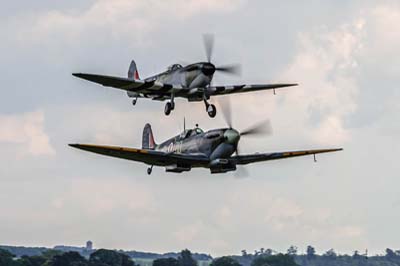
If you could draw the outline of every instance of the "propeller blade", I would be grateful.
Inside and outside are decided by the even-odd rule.
[[[259,135],[271,135],[272,133],[272,128],[271,124],[269,120],[265,120],[250,127],[242,131],[241,131],[240,135],[242,136]]]
[[[220,97],[218,100],[218,102],[221,108],[221,111],[224,117],[225,121],[229,128],[232,128],[232,115],[230,98],[228,97]]]
[[[203,39],[206,55],[208,63],[209,62],[211,62],[212,55],[213,51],[214,43],[214,35],[212,34],[205,34],[203,35]]]
[[[237,64],[231,64],[233,65],[228,65],[216,67],[216,71],[219,71],[228,74],[237,75],[241,75],[241,65]]]

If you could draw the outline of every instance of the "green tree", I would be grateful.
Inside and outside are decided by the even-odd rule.
[[[42,257],[46,259],[46,261],[50,261],[52,260],[54,256],[63,254],[63,252],[59,250],[48,250],[42,253]]]
[[[16,266],[17,264],[17,263],[14,259],[15,255],[6,250],[0,249],[0,265],[3,266]]]
[[[295,246],[290,246],[287,251],[287,254],[291,256],[293,256],[297,255],[298,248]]]
[[[230,257],[224,256],[225,257],[221,257],[214,260],[212,262],[210,265],[211,266],[242,266],[237,261]]]
[[[178,266],[179,264],[177,259],[173,258],[162,258],[154,260],[152,265],[155,266]]]
[[[384,251],[386,251],[386,255],[385,256],[390,259],[396,258],[397,255],[396,254],[392,249],[388,248]]]
[[[67,252],[62,254],[53,256],[53,257],[50,264],[52,266],[87,266],[88,264],[85,258],[81,256],[78,252]]]
[[[308,247],[307,245],[306,254],[308,259],[310,259],[315,258],[315,254],[316,254],[315,248],[310,245]]]
[[[356,260],[362,258],[362,257],[359,252],[358,250],[355,250],[352,256],[352,258]]]
[[[117,251],[102,249],[100,249],[90,255],[89,264],[92,266],[135,266],[135,264],[131,259],[130,257],[125,254],[117,252]]]
[[[264,251],[264,255],[271,256],[272,255],[274,251],[272,249],[268,248]]]
[[[192,255],[190,251],[191,250],[186,249],[184,250],[182,250],[178,258],[178,260],[179,266],[197,266],[197,261],[193,259]]]
[[[293,256],[291,256],[287,254],[276,254],[278,255],[266,256],[260,256],[255,259],[252,263],[251,266],[298,266],[295,262]]]
[[[45,257],[41,256],[22,256],[19,262],[21,266],[40,266],[44,265],[47,260]]]
[[[335,253],[334,249],[329,249],[331,250],[326,251],[325,255],[324,253],[323,256],[331,259],[335,259],[337,256],[336,251]]]

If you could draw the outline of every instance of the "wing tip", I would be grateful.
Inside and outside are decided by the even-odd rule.
[[[78,148],[82,145],[78,144],[68,144],[68,146],[75,148]]]
[[[85,74],[83,73],[72,73],[72,76],[77,77],[75,78],[85,79]]]
[[[343,148],[328,148],[330,149],[315,150],[313,150],[315,151],[310,153],[310,154],[314,154],[328,152],[334,152],[343,151]]]
[[[276,88],[281,88],[290,87],[299,86],[299,83],[279,83],[274,85],[276,85],[275,89]]]
[[[80,78],[82,78],[86,75],[83,73],[72,73],[72,76]]]

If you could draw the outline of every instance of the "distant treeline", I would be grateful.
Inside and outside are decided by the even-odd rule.
[[[380,255],[368,256],[367,251],[363,252],[355,251],[352,255],[342,254],[337,254],[333,248],[321,254],[317,254],[315,248],[311,246],[307,246],[305,254],[299,254],[296,246],[290,246],[285,255],[292,257],[296,265],[305,266],[400,266],[400,250],[394,250],[387,248],[384,255]],[[262,249],[254,251],[254,253],[250,254],[243,250],[241,256],[229,256],[243,266],[268,266],[264,264],[256,261],[261,260],[264,258],[273,257],[279,255],[279,253],[271,249],[266,249],[262,248]]]
[[[356,251],[351,255],[339,255],[332,249],[327,251],[321,255],[316,254],[315,250],[312,246],[308,246],[305,254],[298,254],[296,247],[292,246],[287,250],[286,254],[278,253],[270,249],[262,249],[251,254],[243,250],[241,256],[226,256],[218,258],[208,260],[209,266],[365,266],[400,266],[400,251],[387,248],[384,255],[367,256],[366,251],[363,255]],[[0,249],[0,266],[144,266],[125,252],[113,250],[100,249],[92,252],[86,257],[75,251],[70,251],[64,252],[59,250],[43,248],[43,252],[39,254],[17,256],[8,250]],[[146,264],[153,266],[199,266],[199,262],[189,250],[184,250],[179,253],[169,253],[172,257],[165,257],[147,261]]]
[[[25,255],[18,257],[9,251],[4,249],[0,249],[0,266],[139,266],[140,264],[135,263],[131,257],[122,252],[112,250],[100,249],[92,252],[88,258],[86,258],[75,251],[62,252],[62,251],[53,249],[51,250],[45,250],[42,254],[29,256]],[[183,250],[177,257],[163,258],[156,259],[152,261],[152,266],[198,266],[198,262],[193,257],[192,253],[188,250]]]
[[[91,253],[95,252],[95,249],[89,250],[84,247],[64,246],[60,245],[53,248],[39,247],[10,246],[0,245],[0,249],[6,250],[18,257],[27,256],[35,256],[40,255],[47,251],[55,250],[65,252],[74,251],[85,257],[89,257]],[[148,252],[134,251],[130,251],[118,250],[118,252],[123,253],[127,255],[132,258],[139,259],[144,259],[153,260],[161,258],[177,258],[181,254],[178,252],[170,252],[162,254]],[[213,258],[209,255],[201,253],[193,253],[192,255],[195,260],[202,261],[209,261]]]

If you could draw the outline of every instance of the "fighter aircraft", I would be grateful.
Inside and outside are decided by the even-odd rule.
[[[135,61],[132,61],[129,68],[127,78],[101,75],[96,74],[74,73],[72,75],[104,86],[111,87],[123,90],[127,92],[128,97],[134,98],[131,104],[136,105],[138,98],[149,98],[153,100],[163,101],[167,100],[164,111],[165,115],[169,115],[175,107],[175,103],[174,99],[177,97],[186,98],[189,102],[204,101],[207,113],[211,117],[215,117],[217,112],[215,105],[208,102],[211,96],[231,94],[265,90],[273,90],[285,87],[295,86],[298,84],[292,83],[288,83],[246,85],[246,84],[226,86],[212,86],[211,83],[215,73],[220,72],[230,74],[238,74],[240,67],[236,65],[216,66],[211,62],[214,43],[214,39],[212,35],[205,35],[204,39],[207,61],[195,63],[184,66],[180,64],[172,64],[166,71],[144,79],[140,79],[138,70]]]
[[[166,172],[170,172],[181,173],[197,167],[204,168],[208,168],[212,174],[223,173],[236,170],[238,165],[244,165],[257,162],[309,155],[314,155],[314,161],[316,154],[330,152],[341,151],[341,148],[325,149],[320,149],[252,154],[244,155],[240,155],[238,145],[241,137],[271,133],[271,127],[269,122],[259,123],[247,129],[240,132],[232,127],[230,115],[225,114],[225,118],[228,124],[227,128],[214,129],[205,132],[197,126],[192,129],[184,129],[182,133],[159,144],[156,144],[150,124],[146,124],[143,131],[142,142],[142,149],[124,147],[86,144],[68,144],[72,147],[104,155],[136,161],[145,163],[150,166],[146,172],[150,175],[154,166],[158,166],[165,167]]]

